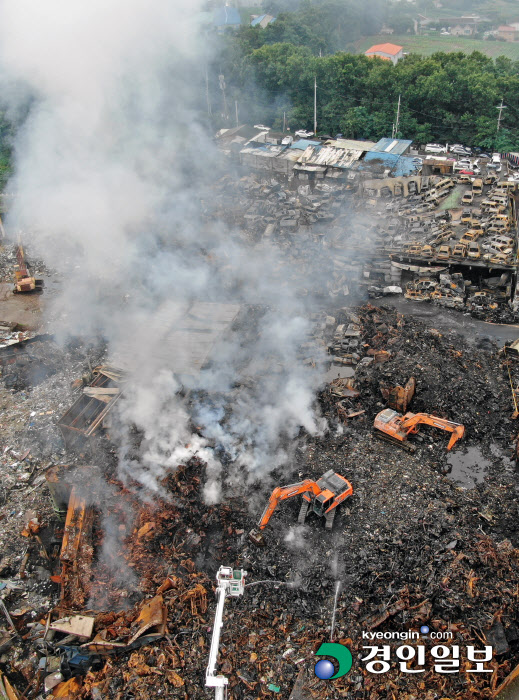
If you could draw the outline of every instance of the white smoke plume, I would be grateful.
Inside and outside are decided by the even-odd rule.
[[[235,472],[252,481],[290,459],[290,443],[302,427],[311,434],[321,434],[325,426],[315,409],[315,393],[320,383],[320,372],[302,367],[298,349],[310,330],[300,292],[306,282],[288,282],[291,271],[279,272],[279,252],[272,247],[255,248],[245,244],[238,233],[215,221],[205,222],[200,214],[213,197],[210,185],[219,172],[217,150],[199,120],[199,105],[203,100],[206,40],[200,33],[196,17],[203,4],[200,0],[84,0],[72,4],[63,0],[1,0],[0,5],[0,69],[11,98],[31,96],[30,112],[17,138],[15,174],[8,188],[16,195],[6,223],[9,231],[21,230],[31,246],[62,278],[62,291],[51,312],[54,325],[64,336],[97,334],[108,340],[111,353],[121,348],[142,358],[140,370],[131,378],[111,433],[120,445],[120,476],[150,497],[161,490],[160,482],[168,472],[195,455],[207,464],[206,500],[213,503],[221,499],[220,460],[224,453],[234,464]],[[188,389],[216,392],[210,401],[198,391],[192,416],[181,397],[172,361],[154,356],[154,339],[143,332],[167,302],[201,300],[263,305],[254,335],[236,333],[222,342],[209,368],[201,372]],[[143,435],[138,454],[132,453],[131,443],[134,427]],[[243,386],[231,402],[228,396],[238,382]]]

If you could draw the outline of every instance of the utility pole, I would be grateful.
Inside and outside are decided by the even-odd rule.
[[[226,89],[225,79],[223,74],[219,74],[219,84],[223,94],[224,110],[224,115],[226,120],[230,119],[229,118],[227,103],[226,98],[225,87]]]
[[[235,99],[235,105],[236,123],[237,128],[239,125],[238,108],[238,103]]]
[[[499,110],[499,113],[497,123],[497,133],[499,132],[500,128],[500,124],[502,117],[502,110],[508,107],[503,104],[503,99],[502,97],[501,104],[497,107],[495,108]]]
[[[314,78],[314,135],[316,135],[317,129],[317,90],[316,75]]]
[[[208,67],[206,63],[205,77],[206,79],[206,94],[207,106],[208,114],[211,118],[212,114],[212,110],[210,98],[209,88]]]
[[[393,129],[392,138],[393,139],[397,138],[399,123],[400,109],[401,99],[401,95],[399,95],[396,119],[396,123],[393,125]]]
[[[286,112],[284,112],[283,115],[283,133],[285,133],[286,129]]]

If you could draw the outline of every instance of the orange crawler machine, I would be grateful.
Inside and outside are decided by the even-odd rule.
[[[317,482],[309,479],[291,485],[275,488],[258,524],[258,528],[251,531],[248,537],[255,543],[260,545],[263,541],[263,537],[259,531],[264,529],[268,523],[279,502],[297,495],[302,495],[302,502],[298,519],[299,523],[304,524],[309,508],[317,515],[325,518],[325,523],[327,530],[332,528],[337,506],[354,493],[352,486],[345,478],[329,469]]]
[[[376,416],[374,423],[375,434],[382,439],[396,444],[410,452],[414,452],[416,448],[406,443],[408,435],[418,433],[418,424],[426,424],[452,433],[446,450],[451,450],[455,443],[464,436],[465,429],[463,425],[425,413],[407,413],[403,416],[392,409],[385,409]]]
[[[29,271],[29,267],[26,261],[22,245],[20,243],[16,249],[17,264],[15,267],[15,278],[14,293],[40,292],[43,288],[43,280],[32,277]]]

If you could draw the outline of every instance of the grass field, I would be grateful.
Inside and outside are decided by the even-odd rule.
[[[468,12],[477,14],[483,17],[487,17],[493,20],[497,18],[499,23],[517,21],[518,17],[518,11],[517,0],[473,0],[471,7],[466,7],[464,11],[458,7],[449,7],[450,3],[445,0],[440,8],[429,7],[426,12],[427,16],[432,19],[442,17],[453,16],[458,17],[468,13]]]
[[[446,52],[462,52],[468,54],[478,51],[492,58],[503,55],[513,60],[519,60],[519,42],[512,43],[508,42],[475,40],[466,38],[448,37],[436,35],[417,36],[413,35],[401,35],[383,36],[377,35],[360,39],[355,45],[358,53],[363,53],[373,45],[387,42],[399,45],[404,47],[404,52],[418,53],[427,56],[439,51]]]

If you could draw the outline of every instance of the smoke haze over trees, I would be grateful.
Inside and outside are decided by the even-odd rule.
[[[313,128],[314,77],[317,77],[317,110],[318,132],[332,134],[339,132],[350,138],[378,139],[391,133],[399,94],[402,98],[399,135],[422,143],[431,140],[462,143],[507,151],[519,149],[519,64],[503,56],[493,60],[478,52],[467,55],[460,53],[438,53],[428,57],[411,54],[394,66],[388,61],[344,52],[328,53],[320,48],[319,24],[299,25],[289,41],[288,22],[275,31],[285,40],[272,42],[276,21],[265,30],[247,27],[232,35],[224,36],[213,70],[225,75],[228,99],[239,102],[241,121],[251,123],[260,122],[278,129],[282,128],[284,112],[288,128]],[[503,97],[506,107],[499,137],[496,141],[496,108]],[[221,112],[222,97],[216,85],[213,90],[214,114]],[[306,33],[308,43],[299,41]],[[224,127],[224,118],[217,123]]]

